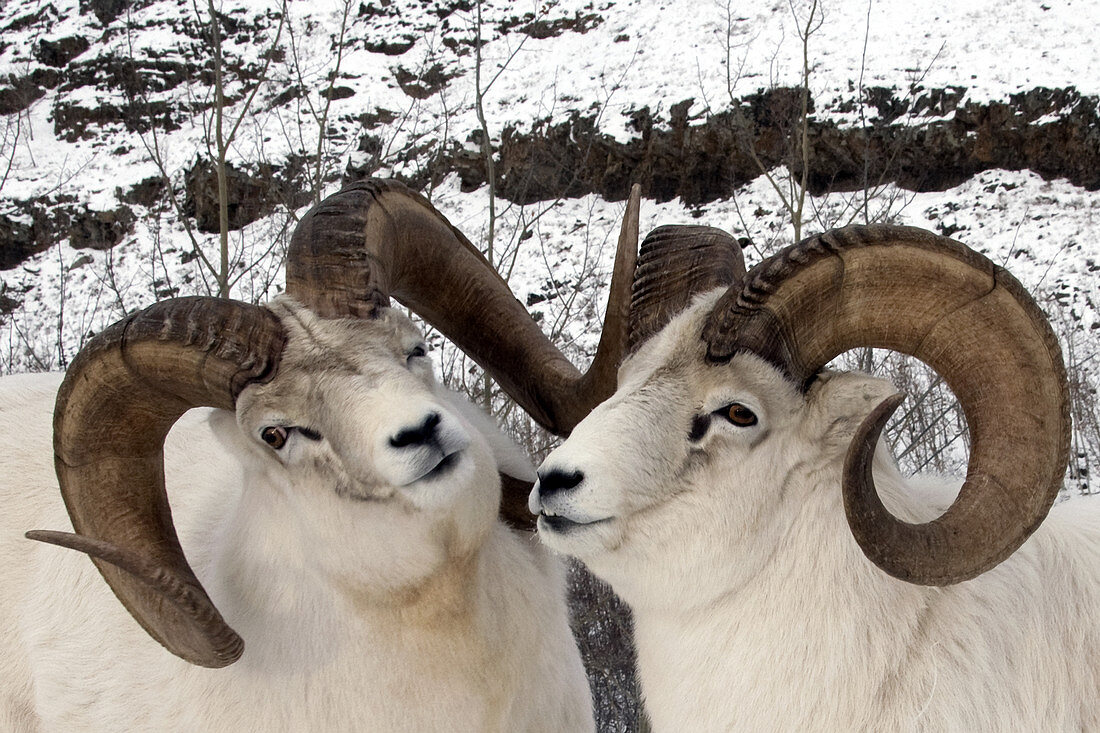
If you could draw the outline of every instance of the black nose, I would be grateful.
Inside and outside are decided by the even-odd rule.
[[[399,448],[429,444],[436,441],[437,428],[441,420],[441,415],[436,412],[430,412],[418,426],[403,428],[389,439],[391,446]]]
[[[539,496],[543,498],[550,496],[556,493],[574,488],[580,484],[584,478],[583,472],[576,470],[568,472],[557,469],[551,469],[545,472],[538,472],[539,488]]]

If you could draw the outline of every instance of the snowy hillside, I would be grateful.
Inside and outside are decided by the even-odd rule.
[[[231,206],[227,279],[235,297],[261,302],[281,290],[281,257],[294,221],[314,197],[365,175],[396,176],[426,193],[471,239],[488,250],[490,203],[494,217],[492,253],[518,295],[580,362],[594,349],[613,233],[629,182],[644,184],[643,231],[662,222],[706,223],[743,236],[749,264],[792,239],[791,216],[762,172],[766,168],[782,190],[798,177],[801,158],[792,151],[803,73],[808,80],[811,153],[803,234],[854,221],[887,220],[927,227],[956,237],[1008,266],[1048,309],[1067,347],[1077,389],[1086,396],[1097,386],[1097,216],[1100,184],[1099,51],[1092,37],[1100,9],[1092,2],[916,3],[894,0],[800,2],[584,2],[565,0],[527,4],[454,0],[289,3],[284,12],[268,3],[222,0],[215,30],[206,9],[186,1],[64,0],[0,5],[3,134],[0,177],[1,370],[18,371],[64,367],[85,337],[128,311],[163,297],[216,290],[215,76],[222,69]],[[1079,488],[1087,487],[1098,427],[1082,404]]]

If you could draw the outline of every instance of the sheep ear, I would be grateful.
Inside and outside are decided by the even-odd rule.
[[[809,389],[805,398],[811,415],[806,427],[811,431],[811,437],[824,446],[827,452],[840,456],[844,454],[864,419],[880,404],[891,397],[898,396],[897,389],[889,381],[860,373],[844,372],[823,372]]]

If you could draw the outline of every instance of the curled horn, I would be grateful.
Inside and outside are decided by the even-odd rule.
[[[270,379],[276,372],[286,337],[276,317],[264,308],[221,299],[197,297],[163,301],[120,321],[91,339],[71,364],[58,395],[54,418],[55,461],[61,492],[77,534],[47,531],[28,532],[28,537],[88,553],[121,602],[144,629],[173,653],[199,666],[222,667],[238,659],[244,649],[240,637],[224,622],[184,557],[172,521],[164,484],[163,440],[177,419],[191,407],[209,406],[232,410],[241,391],[249,384]]]
[[[373,180],[351,185],[311,210],[299,223],[291,244],[287,267],[287,293],[324,317],[368,317],[395,298],[432,324],[483,367],[512,398],[541,425],[558,434],[568,433],[591,409],[614,392],[617,366],[626,348],[630,287],[636,261],[639,192],[635,186],[624,218],[601,342],[589,370],[582,375],[542,332],[505,283],[473,245],[422,196],[395,182]]]
[[[844,503],[851,530],[864,553],[888,574],[914,583],[944,585],[976,577],[1010,555],[1042,521],[1058,492],[1069,456],[1069,397],[1059,345],[1046,319],[1023,287],[1005,270],[957,242],[918,229],[887,226],[855,226],[812,237],[760,263],[750,272],[743,288],[730,288],[711,311],[703,331],[709,361],[724,362],[743,350],[764,357],[802,386],[829,361],[847,350],[863,346],[893,349],[923,360],[943,377],[962,405],[972,435],[968,474],[957,499],[940,518],[916,525],[896,519],[882,505],[871,477],[871,461],[879,434],[900,400],[891,397],[867,418],[849,448],[843,480]]]

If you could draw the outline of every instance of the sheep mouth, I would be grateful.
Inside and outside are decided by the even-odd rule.
[[[416,480],[416,483],[438,479],[451,473],[461,460],[462,456],[462,451],[455,451],[443,457],[433,468]]]
[[[563,534],[579,530],[580,528],[591,527],[609,522],[614,518],[610,517],[588,521],[577,521],[563,516],[541,512],[538,518],[538,526],[540,530],[546,529]]]

